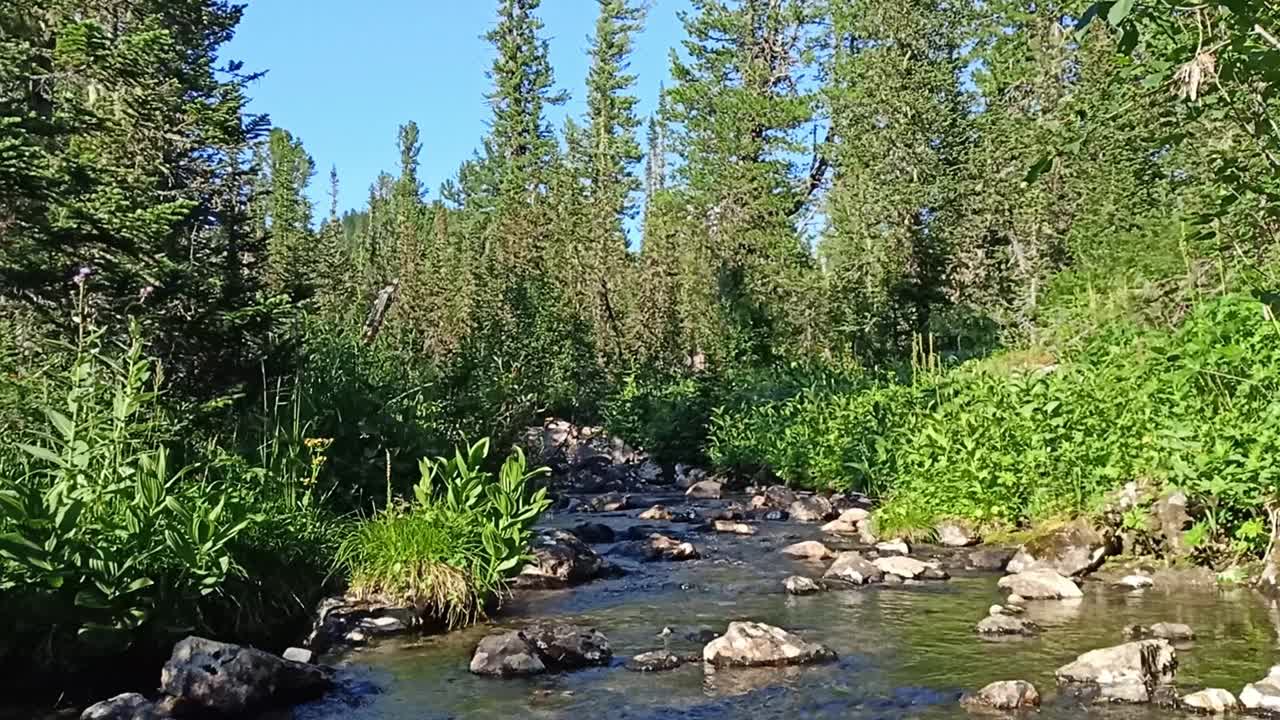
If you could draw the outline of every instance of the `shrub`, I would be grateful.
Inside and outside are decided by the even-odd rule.
[[[534,522],[549,505],[545,488],[533,489],[531,480],[547,472],[546,468],[528,469],[524,455],[517,447],[505,461],[496,478],[483,467],[490,451],[487,438],[471,446],[465,454],[459,448],[452,459],[423,459],[420,479],[411,502],[393,502],[359,526],[340,548],[339,562],[348,575],[352,592],[412,606],[425,616],[436,617],[453,627],[469,623],[483,616],[487,602],[501,597],[508,581],[526,556]]]

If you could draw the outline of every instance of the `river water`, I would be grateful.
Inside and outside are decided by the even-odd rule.
[[[1199,634],[1196,643],[1179,647],[1178,686],[1184,692],[1219,686],[1238,694],[1245,683],[1263,677],[1280,656],[1274,610],[1255,592],[1178,585],[1128,593],[1099,582],[1086,583],[1083,601],[1030,603],[1027,616],[1045,629],[1041,636],[993,641],[981,639],[973,629],[991,604],[1002,601],[996,575],[952,569],[951,581],[899,587],[869,587],[794,598],[782,592],[782,580],[793,573],[819,577],[825,566],[788,559],[777,550],[798,540],[823,539],[816,527],[787,523],[760,523],[760,534],[750,537],[695,533],[688,536],[702,552],[703,560],[682,563],[624,564],[629,574],[567,590],[524,594],[508,603],[493,623],[446,635],[386,642],[337,659],[357,692],[293,710],[295,720],[468,720],[485,718],[610,719],[873,719],[965,717],[957,698],[996,680],[1025,679],[1038,686],[1047,703],[1039,716],[1051,720],[1085,717],[1139,719],[1180,716],[1177,712],[1151,707],[1083,707],[1054,691],[1053,671],[1085,651],[1122,643],[1124,626],[1164,621],[1189,624]],[[502,680],[472,676],[466,669],[475,644],[487,633],[550,618],[593,626],[609,637],[615,656],[612,666],[530,679]],[[838,663],[800,668],[708,671],[698,662],[667,673],[639,674],[621,667],[627,657],[666,646],[680,654],[699,651],[698,632],[722,632],[732,619],[771,623],[827,645],[840,654]],[[624,514],[552,517],[548,524],[567,527],[588,518],[622,530],[638,522]],[[918,547],[912,555],[956,560],[941,548]],[[661,530],[677,537],[686,525],[657,523]],[[658,636],[669,626],[669,640]]]

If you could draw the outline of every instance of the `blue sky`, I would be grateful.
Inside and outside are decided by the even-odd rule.
[[[223,57],[245,61],[246,70],[265,70],[268,74],[251,88],[251,111],[269,113],[274,123],[301,138],[319,168],[310,190],[319,214],[327,211],[327,178],[330,165],[337,165],[341,183],[340,205],[343,210],[363,206],[371,182],[381,170],[393,171],[398,162],[396,139],[398,125],[413,119],[421,127],[423,143],[421,176],[432,194],[473,151],[486,131],[489,112],[484,100],[492,54],[482,36],[494,24],[497,3],[491,0],[251,0],[235,39],[224,49]],[[584,109],[584,80],[589,62],[587,51],[596,16],[596,0],[544,0],[540,13],[545,23],[557,85],[573,95],[567,107],[554,109],[550,119],[558,129],[567,113],[580,117]],[[636,89],[643,114],[653,110],[660,83],[668,78],[668,50],[684,36],[675,13],[688,7],[688,0],[652,0],[646,31],[638,40],[631,71],[639,77]]]

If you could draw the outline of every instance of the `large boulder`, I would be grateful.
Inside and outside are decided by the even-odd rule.
[[[832,564],[824,574],[823,579],[841,582],[853,585],[863,585],[880,582],[884,577],[883,571],[856,551],[847,551],[839,554]]]
[[[164,717],[154,704],[142,695],[134,693],[125,693],[95,704],[84,710],[80,716],[80,720],[160,720]]]
[[[539,534],[532,544],[530,552],[532,558],[515,578],[514,585],[522,589],[552,589],[574,586],[596,579],[607,573],[609,568],[606,561],[574,534],[563,530],[550,530]]]
[[[564,671],[608,664],[612,656],[612,650],[606,637],[595,629],[571,624],[542,623],[523,630],[495,633],[482,639],[473,655],[469,668],[474,674],[498,677],[513,677],[535,675],[550,671]]]
[[[795,500],[787,509],[792,520],[803,523],[813,523],[824,522],[835,517],[836,513],[834,507],[828,498],[818,495],[813,495]]]
[[[1270,670],[1267,677],[1257,682],[1246,685],[1239,697],[1240,702],[1247,710],[1265,713],[1280,714],[1280,666],[1273,666]]]
[[[1077,520],[1023,545],[1009,562],[1007,568],[1010,573],[1020,573],[1032,570],[1049,569],[1070,577],[1081,576],[1096,570],[1113,551],[1113,538],[1095,528],[1084,520]]]
[[[961,702],[964,707],[1008,711],[1038,708],[1041,702],[1040,695],[1034,686],[1024,681],[1000,681],[988,685],[975,694],[962,696]]]
[[[1041,569],[1005,576],[998,581],[999,587],[1028,600],[1063,600],[1080,598],[1084,596],[1078,585],[1070,579],[1050,569]]]
[[[1091,651],[1079,656],[1077,660],[1057,670],[1055,674],[1060,685],[1084,688],[1099,701],[1134,703],[1147,703],[1156,698],[1158,691],[1167,690],[1172,686],[1177,666],[1176,650],[1167,640],[1143,640],[1114,647]]]
[[[1241,707],[1235,696],[1227,690],[1218,688],[1210,688],[1183,696],[1180,702],[1181,707],[1195,713],[1209,715],[1223,715],[1236,712]]]
[[[761,623],[747,622],[732,622],[725,634],[707,644],[702,652],[705,663],[721,667],[747,667],[800,665],[835,660],[837,654],[820,644],[807,642],[799,637],[782,629]]]
[[[296,703],[317,698],[333,686],[329,671],[314,665],[291,662],[266,652],[192,636],[177,643],[161,674],[161,690],[176,701],[176,706],[191,713],[209,713],[238,717],[263,707]]]
[[[835,553],[822,543],[815,541],[804,541],[786,547],[781,550],[781,553],[790,557],[803,560],[818,561],[829,559],[835,556]]]
[[[361,645],[373,639],[397,635],[418,629],[428,621],[418,609],[384,601],[377,597],[336,596],[324,599],[318,606],[312,632],[305,645],[314,652],[323,653],[336,646]]]

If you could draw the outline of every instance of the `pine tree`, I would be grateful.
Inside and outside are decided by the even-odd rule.
[[[312,234],[312,206],[305,193],[310,181],[315,173],[314,162],[301,143],[287,131],[277,128],[272,131],[267,144],[266,157],[267,186],[269,190],[265,214],[266,234],[268,238],[269,279],[273,289],[297,299],[309,298],[313,292],[313,279],[317,275],[318,255]]]

